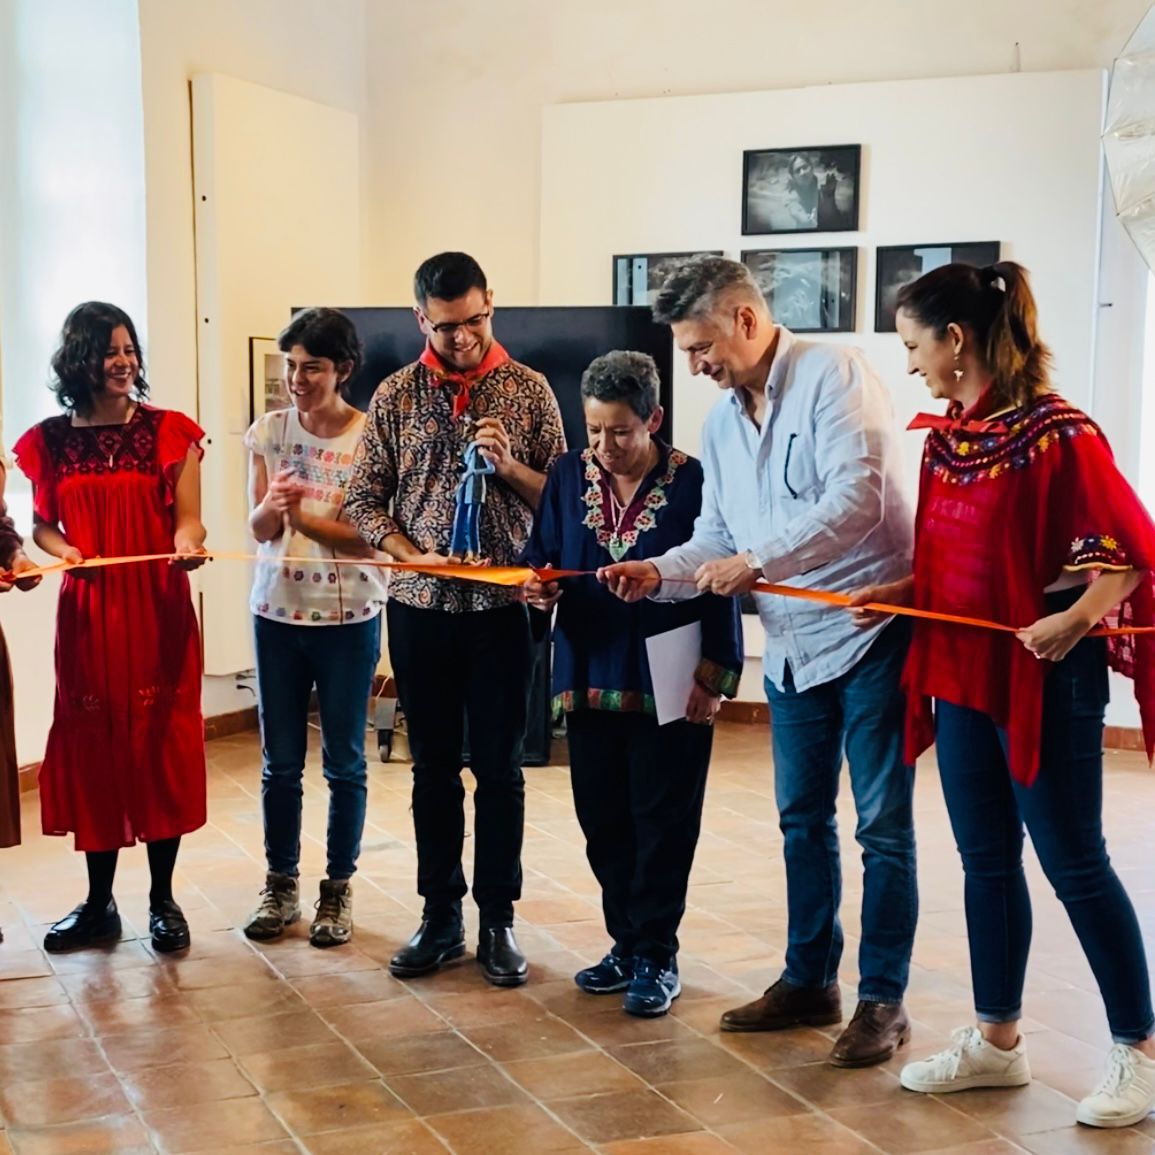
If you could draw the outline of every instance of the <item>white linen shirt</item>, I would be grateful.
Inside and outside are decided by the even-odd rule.
[[[767,582],[846,593],[866,585],[893,581],[911,574],[914,516],[902,484],[902,467],[892,404],[887,390],[857,349],[802,340],[780,326],[778,346],[765,386],[767,407],[760,431],[733,390],[709,412],[702,431],[701,456],[705,477],[702,511],[689,541],[652,561],[664,580],[655,600],[680,600],[697,594],[690,580],[701,564],[751,550],[762,563]],[[800,691],[834,680],[853,668],[885,626],[858,628],[844,609],[775,595],[754,594],[765,635],[764,672],[782,690],[788,662],[795,688]]]

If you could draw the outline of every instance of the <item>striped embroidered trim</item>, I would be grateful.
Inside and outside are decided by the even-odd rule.
[[[1005,418],[1006,431],[978,434],[962,429],[934,429],[927,435],[924,464],[941,480],[954,484],[970,484],[996,478],[1009,471],[1025,468],[1062,438],[1084,435],[1099,435],[1099,427],[1058,397],[1044,397],[1027,410],[1017,410]]]

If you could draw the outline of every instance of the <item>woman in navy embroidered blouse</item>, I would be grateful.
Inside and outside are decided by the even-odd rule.
[[[712,738],[711,725],[723,695],[732,697],[737,689],[743,658],[739,610],[735,600],[709,595],[678,603],[622,603],[591,575],[552,583],[530,582],[526,592],[530,604],[547,612],[557,603],[553,665],[554,700],[566,713],[575,808],[587,841],[587,856],[602,887],[606,926],[614,945],[602,962],[579,973],[574,981],[592,994],[626,989],[625,1010],[642,1015],[663,1014],[677,995],[677,934],[699,830]],[[523,561],[531,566],[593,571],[613,561],[654,557],[690,538],[701,505],[703,474],[700,462],[654,438],[663,416],[657,401],[658,371],[651,357],[617,351],[594,360],[584,375],[581,389],[591,447],[566,453],[552,466]],[[645,639],[694,622],[701,622],[701,654],[685,719],[658,726]]]

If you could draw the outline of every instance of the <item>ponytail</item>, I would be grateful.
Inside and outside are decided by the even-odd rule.
[[[949,325],[955,324],[965,329],[976,342],[991,378],[997,407],[1025,407],[1050,389],[1051,352],[1038,336],[1037,309],[1026,269],[1014,261],[1001,261],[981,269],[960,263],[941,266],[899,290],[896,306],[919,323],[934,330],[939,339],[945,338]]]
[[[996,311],[986,339],[985,360],[992,377],[994,388],[1002,401],[1019,406],[1027,404],[1049,389],[1050,350],[1039,338],[1037,323],[1037,308],[1026,270],[1016,262],[997,262],[980,271],[987,291],[1002,295],[1001,307]]]

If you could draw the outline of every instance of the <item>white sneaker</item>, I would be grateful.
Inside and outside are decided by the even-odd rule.
[[[977,1027],[964,1027],[952,1032],[952,1046],[924,1060],[909,1063],[901,1071],[900,1080],[903,1087],[914,1092],[938,1094],[988,1087],[1017,1087],[1029,1083],[1031,1078],[1023,1039],[1011,1050],[1004,1050],[987,1043]]]
[[[1155,1060],[1150,1059],[1136,1048],[1122,1044],[1115,1044],[1108,1054],[1106,1073],[1097,1088],[1078,1105],[1077,1122],[1093,1127],[1106,1128],[1131,1126],[1143,1120],[1155,1106]]]

